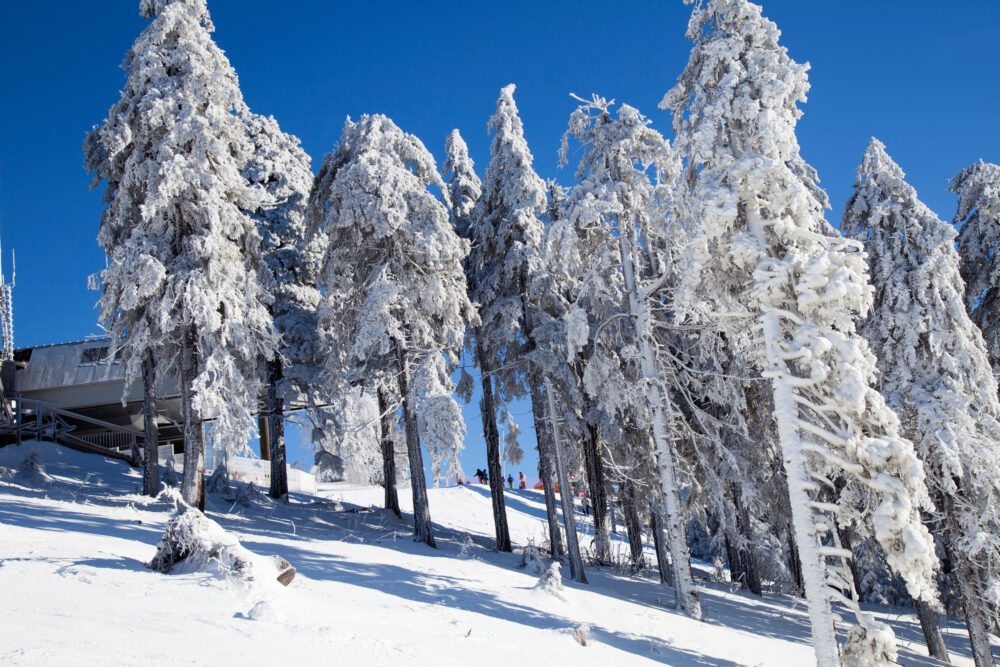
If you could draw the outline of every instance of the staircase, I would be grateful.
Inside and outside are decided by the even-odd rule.
[[[0,413],[0,446],[21,442],[26,439],[48,440],[85,453],[97,454],[125,461],[134,466],[139,465],[139,443],[144,434],[141,430],[118,425],[59,408],[53,403],[28,398],[18,395],[6,399]],[[70,421],[87,423],[101,427],[102,433],[83,435],[74,434],[76,427]]]

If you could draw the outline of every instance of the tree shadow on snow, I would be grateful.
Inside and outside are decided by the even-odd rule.
[[[574,641],[569,634],[579,622],[570,618],[502,599],[490,593],[476,590],[477,581],[440,574],[430,574],[391,564],[358,562],[282,544],[283,555],[295,565],[299,573],[310,579],[336,582],[377,591],[415,603],[453,608],[542,630],[565,631],[567,644]],[[699,654],[672,646],[661,639],[644,635],[619,633],[599,625],[591,625],[589,632],[590,638],[610,647],[668,665],[700,665],[708,667],[727,667],[736,663]],[[244,543],[246,547],[262,551],[276,545]]]

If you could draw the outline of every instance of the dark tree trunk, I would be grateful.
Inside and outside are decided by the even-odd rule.
[[[281,359],[277,357],[268,363],[267,416],[270,445],[270,465],[271,473],[270,496],[274,498],[280,498],[288,494],[288,485],[283,415],[284,407],[283,399],[279,393],[279,385],[283,377],[283,367]]]
[[[650,522],[653,535],[654,545],[657,557],[657,564],[661,583],[673,586],[672,568],[670,564],[662,527],[663,523],[660,511],[655,502],[650,502]]]
[[[479,342],[477,330],[476,352],[481,373],[482,397],[480,404],[482,422],[487,454],[487,464],[497,547],[498,551],[511,552],[511,544],[506,513],[501,466],[499,435],[496,423],[497,408],[493,391],[490,373],[491,367],[486,358],[484,350]]]
[[[410,371],[407,350],[402,342],[396,341],[396,346],[399,370],[398,381],[404,416],[404,426],[410,470],[411,489],[413,501],[415,541],[422,542],[432,547],[436,547],[434,540],[420,444],[417,420],[413,399],[409,392]]]
[[[158,429],[156,423],[157,413],[156,404],[155,363],[152,351],[147,350],[143,358],[142,365],[144,391],[143,406],[144,434],[143,438],[144,444],[143,451],[144,455],[143,470],[143,494],[154,497],[159,493],[158,447]]]
[[[259,446],[261,460],[270,462],[271,458],[270,427],[269,421],[266,414],[258,415]]]
[[[789,555],[789,566],[795,585],[802,596],[804,596],[804,585],[802,575],[801,564],[797,547],[795,542],[794,531],[790,522],[786,526]]]
[[[736,526],[741,538],[739,548],[740,568],[743,574],[745,587],[753,594],[758,596],[762,596],[762,581],[760,575],[756,553],[754,549],[754,538],[752,534],[749,514],[742,502],[739,501],[738,489],[733,488],[732,492],[735,508]]]
[[[734,546],[732,541],[728,533],[724,531],[724,545],[730,573],[730,580],[734,583],[739,583],[741,586],[745,584],[745,573],[743,570],[743,564],[738,551]]]
[[[950,665],[950,658],[939,627],[936,613],[930,604],[922,600],[915,600],[915,607],[928,650],[930,656]]]
[[[851,574],[855,592],[857,596],[857,600],[860,602],[864,593],[862,585],[862,574],[859,569],[856,557],[853,555],[853,544],[852,531],[850,527],[843,527],[837,526],[837,534],[841,547],[852,552],[852,557],[848,560],[848,564]]]
[[[643,551],[641,522],[637,511],[634,486],[631,481],[626,480],[621,484],[619,496],[629,543],[632,563],[634,568],[638,570],[645,567]]]
[[[196,347],[197,335],[192,325],[184,328],[181,335],[180,376],[184,441],[184,466],[182,482],[182,496],[185,502],[203,511],[205,506],[204,470],[205,464],[204,439],[202,417],[193,395],[193,385],[198,373],[198,353]]]
[[[385,388],[381,386],[377,392],[378,402],[380,414],[381,434],[380,444],[383,463],[383,483],[385,494],[385,508],[393,512],[397,517],[401,517],[396,484],[396,470],[394,446],[392,436],[394,427],[392,415],[390,411],[390,401]]]
[[[597,562],[604,564],[609,563],[611,559],[610,550],[610,520],[608,514],[608,507],[603,462],[600,445],[600,427],[595,425],[588,425],[588,436],[584,441],[584,458],[587,471],[590,498],[594,513],[594,519],[596,554]]]
[[[531,398],[537,445],[539,454],[539,475],[542,481],[550,539],[552,557],[557,558],[564,553],[558,517],[558,511],[553,482],[552,441],[545,419],[544,397],[536,375],[531,388]]]

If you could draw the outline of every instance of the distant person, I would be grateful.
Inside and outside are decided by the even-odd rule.
[[[583,495],[581,504],[585,515],[589,516],[591,504],[588,496]]]
[[[509,488],[513,490],[513,483],[514,479],[512,475],[513,474],[509,474],[507,478]]]
[[[479,469],[477,469],[475,475],[475,476],[478,480],[480,484],[483,484],[484,474],[483,470]]]
[[[525,476],[523,472],[519,472],[519,489],[526,489],[527,487],[526,480]]]

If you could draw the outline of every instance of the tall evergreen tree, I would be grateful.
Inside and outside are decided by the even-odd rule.
[[[320,329],[331,346],[325,375],[331,386],[341,381],[368,383],[383,374],[394,376],[402,404],[413,496],[415,539],[434,547],[420,439],[430,452],[434,475],[443,477],[456,468],[465,428],[447,366],[457,364],[466,328],[478,321],[468,297],[461,264],[469,247],[452,229],[447,209],[428,189],[431,184],[447,192],[429,152],[417,138],[403,132],[386,116],[376,115],[346,122],[338,149],[326,156],[306,212],[310,226],[327,234],[329,241],[320,283],[325,290],[320,307]]]
[[[953,223],[959,226],[958,251],[962,261],[961,273],[966,285],[966,306],[973,320],[981,328],[995,377],[1000,377],[1000,165],[980,161],[962,170],[951,182],[949,189],[957,194],[958,200],[957,211]]]
[[[859,243],[841,239],[822,216],[827,201],[813,169],[800,157],[794,130],[808,87],[806,67],[793,62],[778,43],[778,27],[761,16],[761,8],[744,0],[709,0],[695,4],[686,36],[695,43],[687,67],[660,104],[674,113],[675,147],[687,161],[678,196],[678,215],[692,227],[691,263],[683,272],[689,284],[681,290],[680,310],[692,321],[717,321],[723,312],[734,335],[757,324],[756,355],[771,386],[777,425],[817,659],[821,666],[840,664],[831,601],[839,601],[854,611],[860,624],[851,630],[843,656],[846,662],[888,663],[895,659],[895,645],[888,627],[861,613],[852,597],[853,582],[847,565],[848,551],[827,544],[836,525],[869,519],[891,565],[906,579],[913,597],[934,600],[934,553],[932,539],[920,520],[919,508],[930,506],[921,465],[910,443],[898,435],[898,420],[874,388],[874,360],[855,330],[855,321],[872,303],[863,254]],[[868,498],[860,512],[854,504],[832,502],[819,491],[832,485],[837,477]]]
[[[482,181],[475,172],[473,160],[469,157],[467,145],[458,130],[454,128],[447,138],[445,148],[446,158],[442,166],[442,176],[446,181],[452,207],[452,220],[456,233],[462,238],[469,238],[471,217],[482,192]]]
[[[855,191],[845,207],[842,231],[865,244],[875,291],[874,306],[861,331],[877,356],[883,396],[901,418],[901,432],[913,441],[928,474],[928,485],[943,516],[930,524],[950,558],[962,599],[977,666],[993,665],[989,634],[997,619],[1000,584],[1000,404],[982,336],[962,306],[964,291],[955,244],[956,232],[925,206],[877,139],[872,139],[858,169]],[[933,655],[947,661],[947,653],[929,608],[919,614]]]
[[[513,97],[514,84],[502,89],[488,127],[493,133],[491,156],[482,184],[482,192],[471,215],[469,235],[473,245],[466,265],[470,298],[479,305],[480,324],[473,334],[476,361],[481,373],[482,398],[481,407],[497,544],[500,551],[510,551],[511,547],[506,515],[501,468],[499,431],[497,425],[498,406],[510,398],[523,393],[524,365],[520,355],[525,343],[525,298],[529,277],[537,266],[543,228],[538,216],[545,211],[547,202],[545,184],[532,168],[532,159]]]
[[[316,280],[322,255],[322,237],[318,235],[307,240],[304,214],[313,179],[309,157],[300,147],[298,139],[281,131],[274,118],[249,113],[245,119],[248,137],[254,152],[243,173],[251,184],[261,186],[269,198],[250,214],[256,220],[262,239],[262,248],[266,268],[265,277],[273,298],[269,308],[276,330],[282,337],[281,353],[266,362],[266,387],[265,414],[268,421],[271,462],[270,496],[278,499],[288,493],[284,424],[284,407],[286,396],[307,395],[314,386],[318,352],[314,333],[319,295]]]
[[[680,162],[668,143],[635,108],[622,104],[613,117],[608,102],[598,97],[582,105],[571,116],[560,153],[565,164],[571,137],[584,148],[577,172],[580,181],[563,203],[564,214],[553,234],[559,236],[563,265],[578,276],[570,317],[585,323],[577,346],[570,328],[570,347],[591,347],[582,384],[604,413],[624,420],[640,405],[639,418],[651,431],[657,465],[658,484],[664,501],[668,541],[673,560],[673,581],[680,607],[691,617],[701,618],[701,608],[691,569],[677,473],[675,442],[679,412],[668,394],[671,384],[664,375],[657,342],[653,309],[671,275],[664,262],[650,254],[662,247],[667,231],[666,209],[670,187],[680,170]],[[601,530],[606,543],[608,526],[601,526],[595,512],[595,531]]]
[[[214,29],[204,0],[141,0],[140,15],[153,19],[125,56],[126,84],[103,124],[90,133],[85,144],[87,167],[94,172],[95,184],[106,179],[105,208],[98,237],[108,256],[108,268],[104,271],[101,316],[117,339],[124,339],[125,378],[134,378],[150,350],[159,357],[158,371],[177,373],[181,391],[185,449],[182,496],[191,505],[204,506],[204,417],[215,416],[220,441],[245,443],[251,431],[260,384],[257,374],[258,359],[272,359],[277,342],[267,308],[269,297],[258,280],[262,259],[256,225],[243,211],[256,209],[267,195],[247,183],[241,171],[253,154],[241,117],[247,113],[232,66],[210,36]]]

